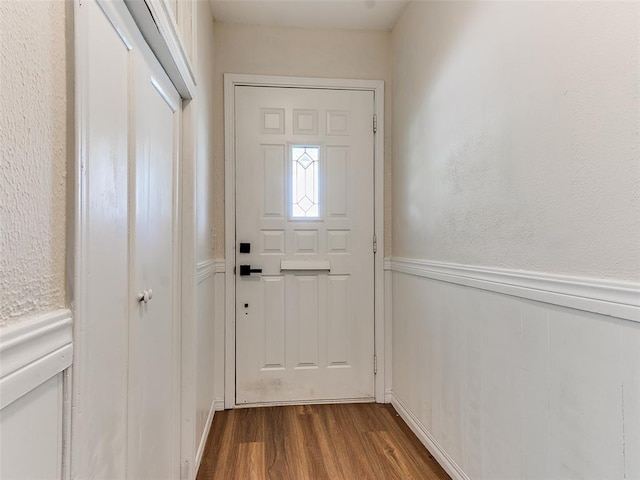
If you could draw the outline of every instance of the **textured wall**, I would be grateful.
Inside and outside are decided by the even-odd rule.
[[[385,81],[385,223],[387,227],[385,234],[385,253],[391,253],[391,201],[390,189],[391,175],[391,87],[389,51],[390,43],[390,33],[381,31],[362,31],[243,26],[217,23],[215,28],[216,56],[215,98],[218,105],[223,106],[223,73],[276,75],[280,76],[295,76],[376,79]],[[215,224],[217,235],[216,257],[224,257],[224,113],[221,107],[214,118],[215,148],[214,168]]]
[[[434,260],[639,281],[640,275],[640,183],[638,2],[414,2],[409,5],[392,32],[394,118],[393,255]]]
[[[42,2],[2,0],[0,4],[0,212],[0,325],[17,320],[23,316],[61,307],[65,302],[65,288],[66,154],[67,89],[65,33],[65,2],[58,1]]]

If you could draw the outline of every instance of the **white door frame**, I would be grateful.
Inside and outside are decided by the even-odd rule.
[[[374,95],[374,113],[377,119],[377,130],[374,136],[374,233],[377,239],[377,252],[374,256],[374,352],[377,362],[377,373],[374,377],[376,402],[384,403],[385,368],[384,349],[384,271],[383,267],[384,247],[384,199],[383,195],[384,179],[384,80],[365,80],[267,76],[236,74],[224,74],[225,155],[225,349],[224,407],[228,409],[235,407],[236,341],[235,323],[236,319],[235,302],[236,293],[234,268],[235,264],[236,227],[235,220],[235,164],[235,86],[261,86],[372,91]]]

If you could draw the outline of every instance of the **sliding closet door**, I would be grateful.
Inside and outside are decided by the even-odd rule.
[[[131,284],[135,294],[131,305],[130,326],[129,404],[129,479],[179,479],[180,402],[178,296],[179,272],[177,261],[177,189],[176,185],[180,122],[180,97],[148,48],[139,48],[133,52],[133,68],[131,98],[131,124],[133,129],[130,142],[131,208],[130,217],[131,247]]]
[[[124,5],[113,2],[104,3],[89,0],[76,3],[76,65],[78,80],[76,87],[78,150],[75,224],[77,231],[75,237],[74,319],[73,400],[71,427],[71,479],[126,479],[127,455],[129,312],[130,291],[129,278],[129,234],[128,173],[130,56],[133,36],[131,28],[133,24]]]
[[[84,0],[75,3],[78,130],[77,207],[75,240],[73,406],[71,425],[71,479],[173,480],[180,478],[180,325],[179,308],[180,276],[178,196],[181,99],[131,17],[124,1]]]

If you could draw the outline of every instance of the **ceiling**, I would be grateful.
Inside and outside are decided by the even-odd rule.
[[[393,26],[408,2],[407,0],[210,0],[213,15],[217,21],[225,23],[277,26],[357,29],[376,30],[390,30]]]

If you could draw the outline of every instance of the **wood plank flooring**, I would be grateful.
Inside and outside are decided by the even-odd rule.
[[[199,471],[197,480],[252,480],[256,479],[285,480],[375,480],[411,479],[442,480],[450,478],[397,414],[392,405],[373,404],[343,404],[250,408],[216,412]]]

